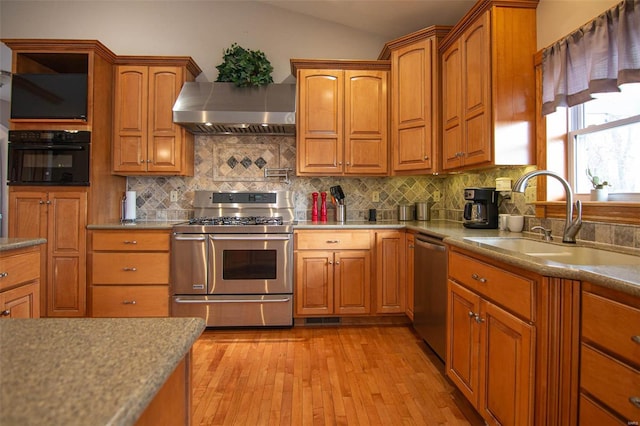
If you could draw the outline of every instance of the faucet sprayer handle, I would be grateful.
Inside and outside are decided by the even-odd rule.
[[[530,229],[532,231],[542,230],[542,238],[546,241],[551,241],[554,239],[553,238],[551,234],[552,230],[551,229],[547,229],[541,226],[535,226]]]

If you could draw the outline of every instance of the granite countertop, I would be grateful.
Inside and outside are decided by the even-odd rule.
[[[49,319],[12,319],[0,321],[0,389],[1,425],[133,425],[205,328],[201,318],[97,318]]]
[[[34,239],[22,238],[0,238],[0,251],[6,251],[16,249],[29,247],[46,243],[46,239],[38,238]]]

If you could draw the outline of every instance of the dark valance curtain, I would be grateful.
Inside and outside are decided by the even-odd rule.
[[[566,37],[543,50],[543,100],[542,113],[546,115],[555,111],[558,106],[574,106],[592,99],[591,94],[596,93],[619,91],[619,85],[640,82],[640,0],[625,0]]]

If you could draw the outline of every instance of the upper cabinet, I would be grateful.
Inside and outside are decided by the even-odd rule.
[[[113,173],[123,175],[168,175],[193,176],[194,160],[193,136],[182,127],[173,123],[172,112],[173,105],[185,81],[193,81],[200,71],[197,65],[188,57],[119,57],[115,74],[114,123],[113,158]]]
[[[444,39],[440,47],[442,63],[442,171],[451,171],[497,165],[526,165],[535,163],[535,81],[533,59],[536,49],[536,8],[538,0],[516,1],[479,1]]]
[[[388,61],[328,61],[291,59],[292,71],[297,77],[298,94],[297,123],[297,175],[306,176],[376,175],[381,176],[388,175],[388,77],[390,65]]]
[[[390,96],[391,114],[390,134],[391,140],[391,156],[392,174],[415,174],[436,173],[440,171],[440,152],[438,140],[440,126],[441,74],[438,46],[442,39],[449,31],[450,27],[432,26],[389,42],[385,45],[379,59],[391,59],[391,92]]]

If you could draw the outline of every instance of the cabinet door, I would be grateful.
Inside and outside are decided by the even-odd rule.
[[[481,164],[492,160],[492,147],[490,130],[491,110],[490,90],[491,86],[491,55],[489,17],[488,11],[463,33],[461,40],[463,88],[462,93],[462,102],[464,122],[464,127],[462,135],[464,143],[464,165]]]
[[[408,233],[406,235],[406,281],[407,285],[406,300],[406,312],[408,317],[413,321],[414,315],[414,249],[415,239],[414,234]]]
[[[295,257],[295,270],[296,278],[295,285],[296,315],[329,315],[334,313],[334,300],[333,289],[334,285],[333,276],[334,259],[333,252],[327,251],[314,251],[313,250],[296,252]]]
[[[340,70],[323,70],[305,69],[298,72],[298,109],[297,120],[298,124],[297,133],[297,159],[298,165],[297,174],[326,174],[333,175],[342,174],[343,168],[344,124],[344,72]]]
[[[533,326],[521,320],[495,305],[483,300],[481,304],[480,317],[480,348],[481,381],[478,411],[487,420],[503,425],[524,426],[533,424],[534,368],[534,341],[535,335]]]
[[[447,375],[473,405],[477,407],[479,387],[479,368],[480,334],[478,324],[475,319],[475,315],[480,312],[480,297],[450,280],[448,280],[448,306],[446,368]]]
[[[405,264],[405,254],[404,231],[382,231],[376,233],[376,313],[405,313],[405,295],[406,289]]]
[[[371,272],[370,255],[369,251],[343,251],[335,253],[334,282],[335,314],[370,314],[370,284]]]
[[[426,39],[393,51],[391,55],[392,67],[392,124],[391,139],[393,166],[393,170],[397,171],[418,170],[426,170],[433,168],[433,146],[435,142],[432,138],[432,99],[433,95],[432,82],[432,62],[433,40]]]
[[[0,319],[5,318],[39,318],[39,290],[40,282],[37,280],[28,284],[0,293]]]
[[[46,316],[75,317],[83,317],[86,313],[86,227],[87,193],[82,191],[62,191],[49,193],[48,218],[48,243],[46,296],[47,304]]]
[[[9,203],[10,209],[8,217],[9,219],[8,231],[11,238],[47,238],[47,221],[46,208],[47,196],[46,192],[10,191],[9,196]]]
[[[118,172],[144,172],[147,167],[148,154],[147,150],[148,128],[147,108],[149,95],[148,90],[148,66],[135,66],[123,65],[116,68],[115,87],[114,117],[113,156],[113,171]]]
[[[463,135],[462,128],[462,67],[461,63],[462,57],[460,46],[460,41],[458,40],[445,51],[442,56],[442,69],[443,87],[442,102],[443,136],[442,144],[443,166],[444,169],[454,169],[462,166],[462,139]]]
[[[182,128],[173,122],[172,109],[181,89],[184,78],[184,69],[180,67],[149,67],[148,76],[148,106],[148,143],[147,170],[151,172],[162,172],[172,174],[179,173],[181,169],[182,137]]]
[[[345,89],[344,122],[344,153],[345,163],[344,170],[346,174],[386,174],[388,170],[388,98],[387,85],[388,73],[384,71],[359,71],[349,70],[344,72]]]

